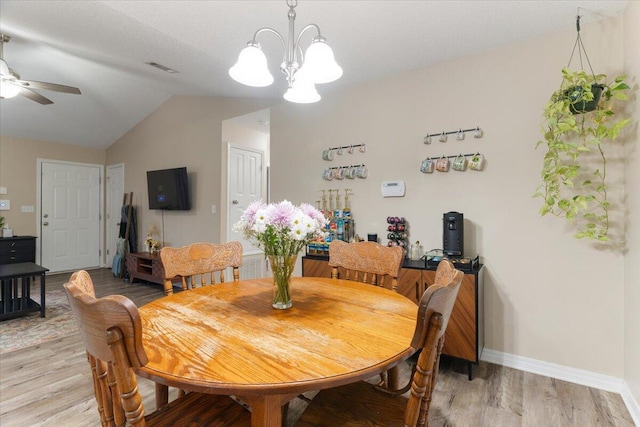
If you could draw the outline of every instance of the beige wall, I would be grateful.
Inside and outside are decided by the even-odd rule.
[[[11,209],[7,211],[0,211],[0,215],[4,216],[8,225],[12,228],[14,235],[37,235],[37,223],[36,212],[22,213],[21,206],[26,205],[37,207],[37,159],[60,160],[71,162],[105,165],[106,150],[86,148],[67,144],[47,142],[13,137],[2,135],[0,139],[0,186],[7,187],[8,193],[0,196],[3,199],[9,199],[11,203]]]
[[[221,215],[211,213],[212,203],[220,206],[223,186],[227,183],[222,181],[222,124],[224,120],[268,107],[267,101],[219,98],[175,96],[171,98],[157,110],[138,124],[130,131],[107,149],[107,164],[125,163],[125,192],[134,192],[134,203],[138,208],[138,235],[142,239],[153,224],[162,232],[163,211],[148,210],[146,171],[158,169],[186,166],[189,174],[192,207],[190,211],[164,211],[164,245],[181,246],[197,241],[220,242]]]
[[[640,80],[640,49],[638,45],[640,38],[640,2],[629,2],[624,21],[625,59],[625,70],[632,78],[634,93],[634,113],[635,123],[632,130],[630,139],[632,143],[627,144],[627,158],[625,184],[627,219],[627,250],[624,266],[625,275],[624,280],[624,323],[625,327],[624,346],[624,378],[636,402],[640,402],[640,248],[640,149],[637,144],[640,140],[640,132],[638,128],[640,120],[640,96],[638,92]]]
[[[341,93],[326,94],[320,103],[309,105],[282,104],[271,109],[272,200],[287,198],[297,203],[317,200],[320,188],[353,188],[352,209],[358,235],[374,232],[386,237],[386,217],[390,215],[407,217],[411,241],[420,240],[426,249],[442,247],[442,213],[455,210],[465,214],[465,253],[479,253],[485,265],[485,327],[486,347],[497,351],[622,378],[623,374],[624,349],[623,282],[624,255],[620,249],[623,230],[623,171],[621,146],[609,148],[611,196],[614,207],[614,237],[621,240],[610,249],[572,238],[572,228],[562,219],[538,216],[540,200],[531,198],[538,184],[543,151],[534,149],[540,137],[542,107],[561,82],[560,68],[567,63],[575,38],[575,28],[531,41],[516,44],[381,80]],[[583,26],[583,39],[594,69],[611,75],[623,71],[621,18]],[[453,155],[478,151],[486,156],[486,170],[425,174],[419,172],[420,161],[427,156]],[[367,180],[328,182],[319,177],[324,167],[363,162],[370,168]],[[423,145],[424,134],[477,126],[485,130],[482,140],[467,135],[466,140]],[[368,152],[339,156],[331,163],[320,160],[323,148],[366,142]],[[408,193],[402,198],[381,198],[381,181],[404,179]]]

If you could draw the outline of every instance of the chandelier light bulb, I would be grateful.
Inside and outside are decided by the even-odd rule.
[[[242,84],[254,87],[265,87],[271,85],[274,79],[268,69],[266,57],[259,44],[250,42],[239,54],[238,60],[234,66],[229,69],[229,75],[236,81]]]
[[[305,72],[301,70],[294,75],[295,80],[291,86],[284,95],[284,99],[290,102],[299,103],[313,103],[318,102],[321,98],[317,91],[313,82]]]
[[[310,77],[316,84],[328,83],[337,80],[342,76],[343,72],[342,68],[337,64],[332,50],[323,37],[316,37],[312,43],[307,49],[303,66]]]

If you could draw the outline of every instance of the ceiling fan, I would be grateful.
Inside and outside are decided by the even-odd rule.
[[[3,44],[10,41],[10,36],[4,34],[0,34],[0,98],[4,99],[13,97],[19,94],[43,105],[53,104],[51,100],[33,90],[38,89],[54,91],[72,94],[82,94],[78,88],[59,84],[26,80],[21,80],[19,74],[14,70],[9,68],[3,57]]]

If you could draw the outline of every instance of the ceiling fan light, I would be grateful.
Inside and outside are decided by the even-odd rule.
[[[0,59],[0,76],[8,77],[12,74],[10,74],[10,70],[6,62],[4,59]]]
[[[6,80],[3,76],[0,82],[0,98],[11,98],[17,96],[21,90],[20,86],[13,84]]]
[[[319,101],[321,97],[316,90],[315,85],[311,79],[300,70],[294,75],[295,79],[294,82],[284,95],[284,99],[290,102],[297,103],[314,103]]]
[[[334,53],[323,37],[316,37],[306,51],[304,59],[303,67],[310,77],[313,82],[317,84],[332,82],[340,78],[344,72],[335,60]]]
[[[249,45],[242,50],[239,55],[238,60],[234,66],[229,69],[229,75],[236,81],[242,84],[254,87],[263,87],[271,85],[274,79],[267,67],[267,61],[266,57],[261,49],[259,44],[250,42]]]

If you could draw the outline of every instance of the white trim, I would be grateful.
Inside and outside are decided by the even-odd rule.
[[[634,399],[632,393],[623,379],[611,376],[605,375],[529,358],[501,352],[485,348],[482,353],[481,360],[503,366],[578,384],[620,394],[636,425],[640,427],[640,406]]]
[[[631,392],[631,391],[626,383],[623,384],[622,390],[620,394],[630,414],[632,419],[636,425],[640,427],[640,403],[635,400]]]

